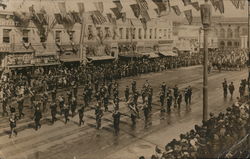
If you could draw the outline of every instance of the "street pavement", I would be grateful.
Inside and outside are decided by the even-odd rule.
[[[154,90],[152,124],[146,127],[143,116],[141,111],[141,117],[137,122],[136,128],[132,128],[130,118],[125,116],[121,116],[120,133],[117,137],[113,132],[112,114],[106,111],[102,121],[102,130],[95,130],[95,119],[94,110],[88,110],[85,114],[85,124],[79,128],[78,123],[78,115],[70,119],[70,122],[65,125],[63,117],[59,117],[59,121],[52,125],[50,122],[51,117],[48,113],[43,115],[42,128],[37,131],[34,130],[34,123],[31,118],[33,113],[28,109],[29,105],[28,101],[25,101],[25,118],[18,121],[17,124],[18,136],[9,139],[8,135],[9,127],[8,118],[0,117],[0,158],[3,159],[99,159],[103,158],[110,159],[136,159],[143,154],[148,158],[154,153],[154,149],[156,145],[163,149],[168,142],[193,128],[195,124],[199,124],[202,119],[202,66],[191,67],[183,68],[156,73],[147,74],[135,77],[125,78],[119,81],[120,97],[123,98],[126,85],[130,86],[131,80],[136,79],[139,91],[147,78]],[[218,73],[217,71],[213,71],[209,76],[209,112],[213,112],[216,114],[222,111],[225,111],[226,107],[233,103],[234,99],[239,95],[238,90],[240,80],[247,77],[247,70],[241,71],[231,71]],[[192,100],[191,111],[186,111],[184,101],[180,112],[175,109],[170,114],[164,113],[160,113],[159,99],[158,94],[159,94],[160,86],[164,80],[168,86],[173,87],[176,83],[179,88],[183,89],[189,85],[193,87],[193,96]],[[224,77],[229,82],[233,81],[235,85],[235,93],[232,101],[229,97],[225,100],[223,97],[222,84]],[[121,102],[120,107],[120,111],[124,113],[129,113],[125,103]]]

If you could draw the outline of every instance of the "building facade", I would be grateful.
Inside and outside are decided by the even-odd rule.
[[[0,49],[1,67],[15,68],[18,67],[38,66],[55,65],[61,62],[70,62],[86,60],[86,58],[109,56],[118,57],[119,54],[123,53],[127,54],[132,52],[135,53],[147,53],[162,50],[172,50],[173,38],[172,34],[173,26],[172,21],[164,19],[155,18],[148,22],[145,28],[139,19],[131,18],[121,19],[117,20],[115,24],[108,21],[100,25],[94,24],[89,12],[85,12],[83,16],[84,23],[75,23],[69,26],[65,26],[64,24],[54,23],[55,19],[54,14],[61,12],[58,10],[51,14],[45,15],[49,22],[43,26],[45,32],[46,38],[41,36],[42,29],[31,20],[27,20],[27,23],[20,25],[15,19],[14,10],[0,10]],[[23,10],[19,12],[22,16],[29,15],[29,9]],[[23,3],[27,3],[26,8],[30,5],[28,1]],[[46,8],[46,6],[41,7]]]

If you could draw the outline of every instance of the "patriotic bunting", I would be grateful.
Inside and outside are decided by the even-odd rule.
[[[140,14],[140,8],[139,4],[133,4],[129,6],[131,7],[134,14],[136,18],[139,18]]]
[[[189,24],[191,24],[193,19],[192,12],[191,8],[190,10],[185,10],[184,13],[187,20]]]
[[[198,12],[200,9],[200,7],[198,2],[192,2],[191,4]]]
[[[172,6],[173,11],[174,9],[175,14],[179,16],[180,14],[181,16],[181,12],[180,9],[178,5],[174,5],[176,6]]]

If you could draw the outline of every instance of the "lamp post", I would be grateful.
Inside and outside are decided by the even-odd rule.
[[[199,34],[198,41],[199,39],[198,43],[199,47],[198,45],[198,52],[200,55],[201,51],[200,53],[201,48],[200,50],[201,46],[200,48],[201,44],[201,39],[202,27],[200,27],[199,30]]]
[[[208,4],[208,0],[205,0],[205,4],[202,4],[201,7],[201,16],[204,33],[204,47],[203,70],[204,68],[203,73],[203,121],[206,121],[208,116],[208,33],[211,22],[211,6],[212,5]]]

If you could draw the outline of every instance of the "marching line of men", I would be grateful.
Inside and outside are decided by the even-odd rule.
[[[113,120],[114,132],[116,135],[119,134],[119,129],[121,115],[126,116],[131,118],[132,128],[135,128],[136,124],[136,120],[141,118],[140,114],[140,110],[143,111],[145,126],[146,127],[151,124],[152,109],[153,93],[153,89],[147,79],[140,93],[137,89],[137,85],[134,79],[131,84],[131,93],[129,86],[126,87],[124,92],[125,94],[125,100],[127,105],[129,109],[129,113],[121,113],[119,110],[119,104],[120,100],[119,97],[118,82],[104,84],[103,83],[99,89],[98,84],[95,85],[95,94],[93,93],[93,89],[91,85],[87,83],[83,90],[83,98],[84,104],[78,107],[77,100],[78,85],[74,85],[66,91],[67,97],[66,99],[62,94],[57,97],[57,90],[53,89],[51,93],[51,101],[49,106],[51,115],[51,123],[54,124],[58,119],[57,114],[64,116],[64,121],[66,125],[69,120],[70,111],[72,118],[76,115],[76,110],[78,111],[79,119],[79,126],[84,125],[84,116],[85,108],[88,107],[95,110],[96,129],[100,129],[101,127],[102,117],[104,116],[104,112],[112,113]],[[170,88],[168,88],[164,82],[161,86],[160,100],[162,109],[161,108],[162,113],[166,111],[170,113],[172,104],[174,100],[174,106],[180,108],[182,100],[182,94],[176,85],[173,89],[173,94],[174,98],[172,96],[172,92]],[[49,102],[49,96],[46,90],[41,97],[39,102],[35,100],[35,93],[31,91],[30,95],[31,109],[34,109],[34,113],[33,118],[35,126],[35,131],[42,127],[40,122],[43,116],[42,114],[47,112],[47,106]],[[10,138],[14,133],[18,134],[15,129],[17,120],[22,118],[25,114],[23,113],[24,101],[24,96],[19,96],[17,100],[17,107],[19,112],[17,114],[14,107],[11,107],[11,114],[9,119],[11,131]],[[189,87],[185,89],[184,94],[187,109],[190,110],[191,99],[192,93],[192,89],[190,85]],[[95,97],[97,104],[93,107],[90,106],[93,97]],[[141,95],[142,101],[142,105],[138,105],[138,100]],[[113,105],[112,111],[109,110],[109,104],[112,103]],[[164,108],[165,100],[167,105],[166,109]],[[7,108],[7,101],[3,103]],[[114,101],[108,101],[112,98]],[[111,97],[112,93],[113,97]]]
[[[170,113],[171,111],[171,106],[172,108],[173,104],[175,109],[177,107],[178,110],[180,110],[183,97],[184,95],[184,98],[186,106],[186,110],[191,110],[191,108],[192,90],[191,86],[188,86],[182,93],[181,89],[180,91],[177,85],[174,86],[174,88],[168,88],[165,82],[163,82],[161,86],[161,89],[159,97],[160,97],[161,108],[161,112],[166,112]],[[174,104],[173,103],[174,101]]]
[[[231,101],[233,98],[233,96],[235,89],[234,83],[232,81],[229,85],[228,83],[226,79],[227,78],[225,78],[222,84],[223,91],[223,95],[226,100],[228,93],[229,90],[230,96]],[[245,91],[246,89],[247,83],[246,79],[242,79],[240,84],[239,89],[240,98],[244,96],[245,95]]]

